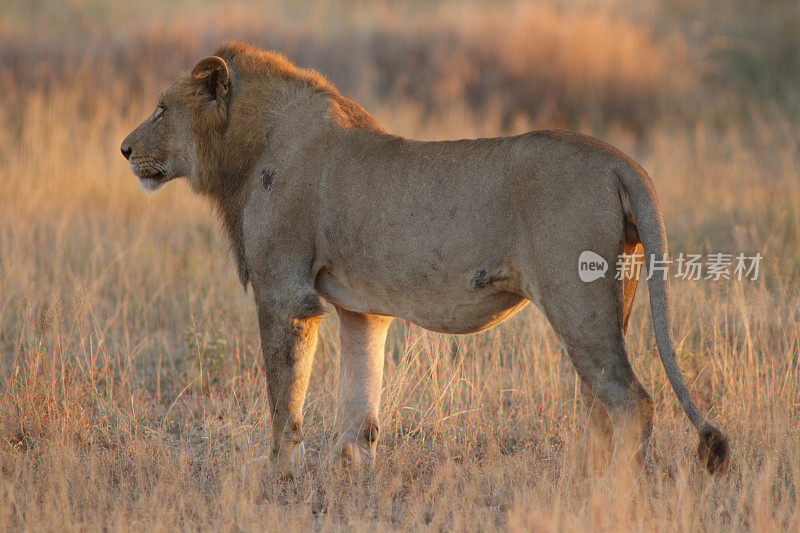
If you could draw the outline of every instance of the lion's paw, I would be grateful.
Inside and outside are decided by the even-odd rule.
[[[374,465],[375,453],[375,445],[364,445],[360,443],[349,442],[339,445],[337,453],[332,454],[331,460],[331,464],[335,469],[354,470],[360,470],[364,468],[370,468]]]
[[[254,479],[259,479],[263,476],[265,471],[270,478],[275,478],[279,480],[290,480],[296,477],[305,464],[305,447],[304,442],[300,442],[294,449],[287,459],[283,459],[280,454],[273,454],[270,456],[263,455],[247,461],[241,466],[241,477],[244,483],[249,483]]]

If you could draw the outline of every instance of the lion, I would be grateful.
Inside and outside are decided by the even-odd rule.
[[[185,74],[162,95],[154,112],[123,140],[121,150],[144,189],[155,190],[174,178],[187,178],[192,190],[211,199],[228,235],[244,290],[251,286],[258,317],[272,426],[269,462],[281,475],[291,476],[303,462],[302,412],[321,318],[332,306],[339,318],[341,346],[335,429],[335,456],[345,462],[373,462],[380,428],[379,411],[387,329],[395,316],[432,331],[454,334],[476,333],[499,323],[531,302],[546,315],[578,373],[596,436],[611,450],[629,442],[637,455],[651,442],[653,402],[631,369],[624,340],[637,281],[605,274],[588,283],[578,277],[579,256],[587,249],[614,266],[620,256],[655,261],[667,256],[667,239],[652,179],[635,161],[610,145],[586,135],[548,129],[509,137],[422,142],[387,133],[370,114],[343,96],[317,72],[296,67],[278,53],[262,51],[247,43],[229,40]],[[650,306],[657,347],[668,379],[686,415],[699,434],[698,454],[710,473],[725,471],[730,451],[727,438],[702,415],[691,398],[675,358],[666,275],[649,277]]]

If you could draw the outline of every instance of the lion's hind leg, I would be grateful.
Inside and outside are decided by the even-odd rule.
[[[580,388],[584,405],[588,412],[589,423],[585,435],[586,439],[582,457],[584,465],[589,472],[594,474],[605,468],[609,463],[613,446],[613,425],[601,400],[595,395],[591,386],[581,379]]]
[[[615,349],[610,346],[600,347],[568,346],[567,351],[581,379],[583,396],[589,410],[590,422],[590,431],[587,449],[587,461],[593,468],[605,466],[610,458],[609,452],[613,452],[613,458],[626,464],[631,460],[640,461],[650,444],[652,433],[653,407],[652,400],[633,372],[624,349],[624,345],[619,344]]]
[[[623,295],[623,332],[627,333],[628,326],[639,278],[643,264],[644,252],[642,244],[625,242],[623,249],[623,263],[622,267],[623,275],[622,283]]]
[[[592,386],[581,380],[581,394],[588,413],[589,422],[587,437],[585,458],[587,467],[590,471],[595,472],[609,464],[613,443],[613,424],[602,401],[594,394]],[[622,322],[623,334],[627,333],[631,313],[643,261],[643,249],[641,243],[629,243],[624,243],[621,269],[623,273],[622,286],[623,305]]]
[[[559,272],[554,273],[540,291],[548,296],[541,301],[541,307],[564,346],[580,378],[591,417],[591,438],[595,447],[613,444],[613,459],[626,464],[633,458],[641,459],[642,452],[649,447],[652,431],[652,400],[634,374],[626,352],[623,329],[624,300],[620,283],[611,276],[588,282],[581,281],[576,273]],[[613,435],[609,440],[609,425]],[[603,463],[601,458],[593,463]]]

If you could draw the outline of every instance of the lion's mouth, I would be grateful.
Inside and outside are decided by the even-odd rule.
[[[172,178],[160,167],[163,165],[155,165],[148,161],[142,162],[137,162],[131,161],[130,165],[132,171],[139,179],[140,186],[146,191],[150,192],[154,191]]]
[[[157,181],[163,181],[166,176],[164,172],[160,171],[155,171],[141,176],[142,179],[147,179]]]
[[[137,176],[141,180],[165,181],[167,176],[166,169],[162,164],[146,159],[131,160],[130,165],[132,173]]]

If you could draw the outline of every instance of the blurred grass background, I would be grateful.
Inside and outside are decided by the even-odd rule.
[[[800,251],[800,11],[792,1],[576,1],[198,2],[0,1],[0,526],[4,529],[252,529],[273,528],[602,530],[797,529],[800,480]],[[663,456],[643,478],[587,477],[573,465],[585,433],[585,415],[572,370],[540,313],[528,308],[499,328],[465,338],[431,334],[397,320],[388,338],[380,456],[375,472],[350,479],[325,470],[336,382],[338,336],[335,317],[325,318],[304,423],[311,461],[305,474],[288,486],[239,478],[241,464],[266,452],[269,426],[255,315],[249,295],[242,295],[226,245],[208,206],[176,182],[150,198],[142,193],[118,150],[122,138],[151,112],[160,91],[229,36],[282,52],[299,65],[317,69],[394,133],[424,139],[504,135],[540,128],[570,128],[600,136],[635,157],[652,174],[663,205],[672,253],[743,252],[765,256],[757,282],[677,282],[672,300],[681,362],[698,403],[731,437],[735,455],[729,476],[709,481],[695,463],[695,438],[666,382],[653,342],[645,290],[640,292],[627,342],[633,366],[656,402],[656,443]]]

